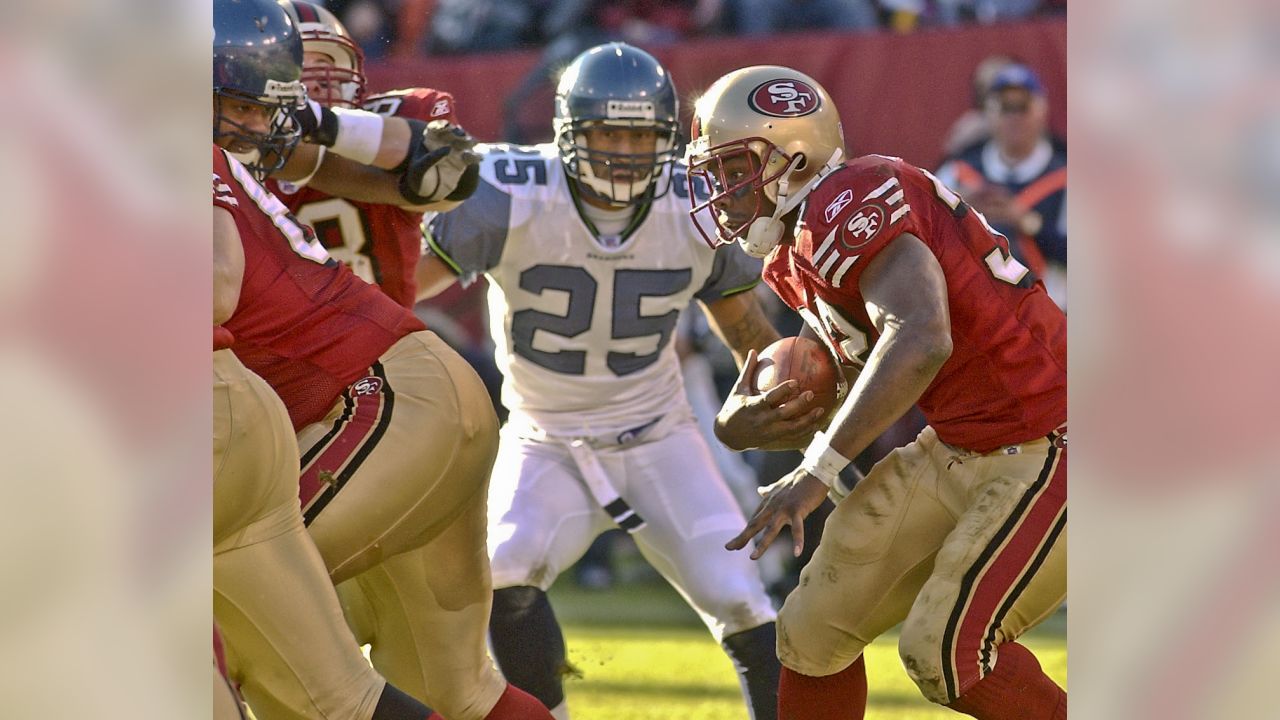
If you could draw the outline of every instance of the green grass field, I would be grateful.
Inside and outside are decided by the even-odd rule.
[[[573,720],[745,720],[746,714],[735,675],[726,657],[681,598],[662,581],[631,584],[601,592],[578,590],[566,574],[550,593],[565,630],[570,661],[582,674],[568,680],[566,687]],[[896,649],[897,633],[892,630],[867,649],[869,692],[868,720],[943,720],[960,716],[925,701],[902,669]],[[1048,674],[1066,687],[1066,614],[1061,611],[1023,638],[1026,645],[1036,652]]]

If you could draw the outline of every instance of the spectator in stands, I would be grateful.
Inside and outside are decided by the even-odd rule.
[[[992,139],[967,149],[946,162],[937,174],[944,183],[961,193],[972,206],[982,212],[995,229],[1009,237],[1014,255],[1043,279],[1051,296],[1061,307],[1066,308],[1067,225],[1066,216],[1067,155],[1065,142],[1051,138],[1047,129],[1048,103],[1040,79],[1025,65],[1011,65],[1000,70],[992,80],[985,107],[993,131]]]
[[[1013,58],[999,54],[984,58],[975,68],[971,78],[972,106],[954,122],[949,132],[943,149],[944,157],[950,157],[958,154],[970,146],[984,142],[991,137],[991,127],[985,107],[985,102],[993,79],[998,71],[1016,62]]]
[[[741,35],[761,35],[809,29],[836,30],[865,30],[879,27],[879,16],[873,0],[728,0],[732,31]]]

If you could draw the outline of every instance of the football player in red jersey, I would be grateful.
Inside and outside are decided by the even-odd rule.
[[[332,13],[319,6],[282,0],[281,4],[297,28],[310,38],[314,49],[305,53],[312,71],[303,83],[312,94],[288,118],[288,124],[272,128],[277,141],[256,146],[233,124],[222,129],[232,153],[260,179],[270,176],[292,188],[308,185],[320,191],[363,202],[386,204],[418,211],[451,209],[472,193],[478,177],[478,155],[469,151],[476,141],[451,121],[447,96],[421,119],[404,114],[397,116],[366,111],[355,106],[364,86],[361,53]],[[215,83],[233,84],[239,81],[233,74],[215,77]],[[215,94],[215,113],[220,108],[221,98]],[[280,115],[276,123],[284,123],[286,116]],[[279,140],[287,136],[291,138],[286,145]]]
[[[358,277],[379,287],[406,308],[414,307],[416,290],[414,271],[421,253],[422,239],[420,227],[424,209],[443,211],[453,208],[474,189],[479,176],[476,164],[448,197],[424,206],[400,202],[366,202],[350,189],[360,187],[368,171],[351,172],[345,164],[337,172],[324,168],[321,183],[296,183],[274,177],[266,184],[286,205],[300,222],[311,226],[330,255],[350,266]],[[302,78],[310,99],[327,108],[363,108],[376,114],[421,125],[439,121],[455,123],[454,102],[450,93],[424,88],[396,90],[366,98],[362,53],[342,24],[329,10],[304,0],[282,0],[282,5],[292,14],[301,32],[304,54]]]
[[[791,419],[811,401],[790,391],[773,403],[739,385],[717,417],[717,434],[729,447],[802,447],[811,436],[802,466],[767,489],[759,509],[729,549],[740,549],[758,534],[757,556],[790,524],[797,554],[803,544],[802,520],[830,493],[838,501],[812,560],[779,615],[780,717],[796,720],[862,717],[867,698],[863,647],[884,631],[903,621],[899,648],[904,665],[926,699],[984,719],[1066,718],[1067,697],[1016,639],[1062,604],[1066,589],[1066,320],[1039,282],[1010,255],[1006,238],[993,231],[981,215],[930,174],[892,157],[869,155],[846,162],[840,121],[831,98],[812,78],[787,68],[757,65],[721,77],[696,104],[690,149],[691,173],[710,181],[714,196],[692,211],[712,244],[737,241],[751,254],[767,258],[763,278],[856,378],[825,432]],[[930,424],[915,441],[894,451],[851,489],[841,487],[836,474],[904,412],[917,402]],[[752,357],[742,370],[750,378],[756,363]]]
[[[496,420],[483,385],[472,369],[409,312],[328,255],[313,236],[226,148],[250,146],[265,154],[292,145],[290,118],[300,96],[301,40],[282,8],[268,0],[214,0],[214,185],[227,187],[214,200],[231,215],[243,244],[245,271],[234,313],[222,326],[233,335],[232,351],[247,368],[264,379],[285,403],[301,452],[300,494],[304,520],[332,581],[341,584],[347,618],[358,636],[372,638],[372,663],[390,682],[438,708],[450,720],[551,718],[536,700],[506,684],[486,654],[485,641],[491,594],[485,539],[485,500],[488,476],[496,450]],[[280,680],[274,673],[258,674],[268,694]],[[222,623],[232,658],[237,656],[232,628]],[[282,566],[263,568],[287,579],[292,569]],[[258,653],[254,661],[272,663],[271,653]]]
[[[368,665],[344,619],[342,609],[320,555],[305,528],[297,499],[298,446],[285,406],[265,381],[246,368],[232,351],[235,337],[220,324],[230,320],[239,303],[245,268],[244,246],[233,213],[239,204],[230,186],[215,175],[213,187],[214,266],[213,441],[213,546],[214,611],[232,637],[230,672],[216,626],[214,633],[217,668],[243,688],[259,717],[323,717],[338,720],[423,720],[430,711],[418,701],[389,684]],[[220,717],[243,717],[228,683],[215,684],[215,713]]]

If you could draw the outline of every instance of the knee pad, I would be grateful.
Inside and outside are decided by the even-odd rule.
[[[946,704],[949,700],[946,695],[942,666],[941,647],[935,642],[927,642],[925,633],[914,631],[909,623],[903,626],[898,645],[899,655],[906,672],[925,698],[935,703]]]
[[[518,586],[495,590],[490,624],[490,641],[494,656],[508,682],[533,696],[549,709],[564,701],[563,676],[574,671],[568,665],[564,639],[546,593],[536,587]]]
[[[758,579],[751,578],[751,582],[727,581],[719,587],[695,589],[686,588],[697,605],[704,609],[714,620],[718,630],[712,629],[722,640],[734,635],[744,634],[765,624],[772,626],[777,616],[769,599]]]

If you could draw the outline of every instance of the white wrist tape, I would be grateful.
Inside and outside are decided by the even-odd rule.
[[[384,116],[362,110],[342,108],[335,108],[331,111],[338,117],[339,125],[335,141],[330,150],[353,161],[368,165],[372,164],[378,153],[382,140]]]
[[[815,436],[805,451],[803,461],[799,467],[822,482],[828,487],[832,488],[838,486],[838,474],[852,462],[830,446],[830,439],[825,433],[820,431]]]

